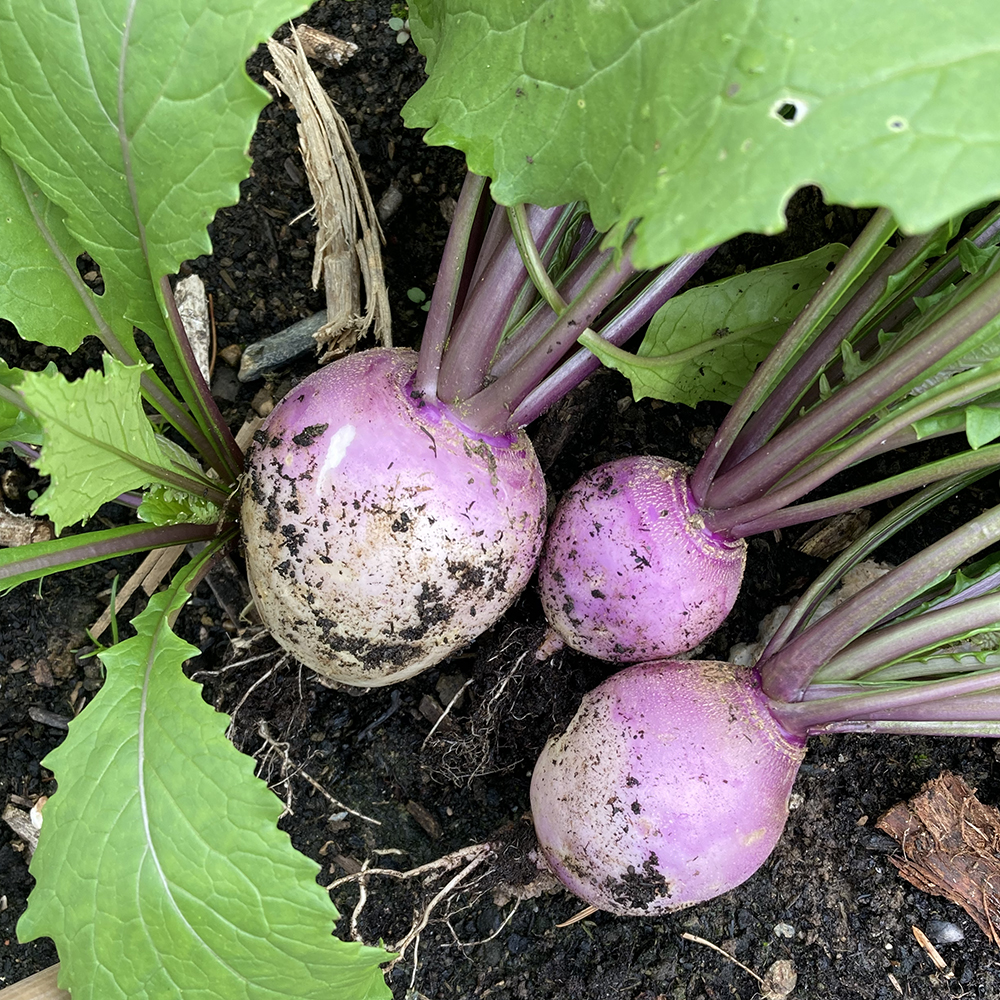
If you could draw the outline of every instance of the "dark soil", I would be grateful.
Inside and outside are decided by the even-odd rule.
[[[995,745],[989,740],[833,736],[812,741],[795,788],[795,807],[776,853],[750,881],[716,901],[658,919],[621,919],[600,913],[560,929],[582,904],[561,892],[498,905],[491,890],[503,882],[523,880],[531,834],[525,819],[531,764],[548,735],[571,718],[582,693],[610,672],[607,666],[569,654],[538,665],[529,654],[543,629],[537,601],[531,592],[474,648],[401,686],[361,693],[331,690],[281,654],[267,636],[244,632],[242,649],[234,648],[228,614],[204,585],[182,615],[177,628],[203,651],[191,666],[212,705],[236,715],[235,741],[259,758],[261,774],[291,807],[283,822],[297,847],[320,862],[324,885],[364,860],[406,869],[491,838],[508,845],[495,869],[442,904],[421,936],[415,971],[412,948],[389,977],[396,997],[562,1000],[693,1000],[756,996],[759,984],[729,959],[681,936],[685,931],[720,946],[762,976],[777,958],[794,962],[799,998],[994,997],[1000,995],[998,954],[960,908],[909,888],[889,862],[895,844],[873,828],[878,815],[946,768],[958,773],[989,803],[1000,801]],[[322,1],[310,13],[307,22],[357,43],[360,51],[345,68],[319,73],[348,122],[375,201],[395,183],[403,199],[385,226],[385,260],[397,344],[417,341],[424,315],[406,294],[413,287],[430,293],[447,229],[448,200],[457,196],[464,167],[455,151],[428,148],[402,126],[398,109],[421,82],[422,62],[412,43],[397,44],[389,3]],[[324,306],[309,284],[313,237],[306,211],[311,201],[297,150],[294,113],[283,99],[266,108],[251,151],[255,162],[238,206],[221,211],[212,228],[215,256],[192,262],[213,296],[220,347],[253,342]],[[28,715],[32,707],[71,717],[101,684],[95,662],[75,656],[115,574],[127,575],[139,560],[124,559],[19,588],[0,601],[0,786],[4,798],[52,793],[54,781],[39,762],[64,734]],[[657,453],[694,463],[723,410],[633,403],[625,381],[605,372],[532,428],[555,499],[585,468],[626,453]],[[739,605],[705,652],[723,657],[732,642],[753,639],[759,618],[801,590],[823,564],[794,550],[799,530],[752,540],[746,583]],[[818,191],[806,190],[792,199],[789,232],[775,238],[743,237],[716,254],[701,281],[798,255],[832,240],[850,241],[865,213],[824,205]],[[14,930],[31,886],[22,844],[9,833],[0,839],[0,984],[15,982],[57,960],[51,942],[18,943]],[[395,942],[408,930],[415,910],[441,885],[372,880],[359,925],[365,940]],[[316,364],[308,358],[245,386],[219,361],[213,386],[236,427],[265,383],[277,399]],[[944,528],[997,501],[992,486],[957,499],[940,512],[938,525],[911,532],[890,546],[884,558],[898,561]],[[92,348],[73,356],[18,342],[8,326],[0,329],[0,354],[39,368],[50,358],[76,373],[95,361]],[[938,946],[950,970],[939,974],[914,938],[911,925],[934,935],[934,921],[956,924],[966,939]],[[3,487],[11,508],[27,510],[34,473],[5,453]],[[429,742],[430,718],[470,678],[464,698]],[[358,892],[347,885],[334,893],[345,935]],[[341,803],[382,822],[377,826],[332,805],[296,769],[301,767]],[[290,766],[262,743],[259,722],[286,747]],[[258,53],[249,65],[259,80],[268,58]]]

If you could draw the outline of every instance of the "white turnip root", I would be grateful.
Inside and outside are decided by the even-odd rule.
[[[590,905],[621,915],[641,915],[676,910],[722,894],[749,878],[770,855],[786,823],[789,795],[804,752],[805,738],[787,733],[771,715],[754,672],[716,661],[658,661],[624,668],[586,695],[566,733],[548,741],[536,765],[531,782],[531,810],[543,857],[564,885]]]
[[[659,659],[693,648],[716,629],[730,611],[738,594],[745,564],[746,543],[707,530],[688,489],[688,468],[666,458],[636,456],[609,462],[585,474],[561,499],[550,525],[539,567],[539,589],[547,620],[569,647],[611,662],[630,663]]]
[[[472,640],[499,618],[527,583],[535,567],[544,532],[546,499],[542,472],[524,431],[493,437],[464,429],[443,404],[410,392],[418,355],[410,351],[378,349],[352,355],[316,371],[280,402],[256,437],[248,455],[242,521],[250,586],[262,618],[282,646],[318,673],[348,685],[378,686],[409,678]]]

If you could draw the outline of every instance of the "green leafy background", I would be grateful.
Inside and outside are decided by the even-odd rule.
[[[989,96],[1000,93],[1000,20],[994,0],[838,0],[617,0],[613,3],[582,3],[577,0],[410,0],[412,36],[427,56],[430,79],[403,109],[407,125],[429,128],[428,141],[465,150],[471,170],[493,177],[492,195],[503,203],[534,202],[550,205],[585,199],[600,230],[643,218],[635,261],[649,267],[747,231],[775,232],[784,227],[783,208],[793,191],[805,184],[818,183],[831,203],[888,206],[907,231],[923,231],[1000,192],[1000,119]],[[793,122],[777,113],[783,105],[797,108]]]
[[[21,183],[7,164],[0,171],[0,194],[8,217],[22,216],[37,205],[65,259],[53,263],[44,234],[32,235],[18,217],[6,229],[24,234],[0,248],[0,276],[15,280],[13,292],[0,289],[0,309],[28,336],[72,350],[94,326],[81,323],[81,306],[68,300],[75,293],[91,316],[99,311],[132,353],[131,325],[146,331],[176,380],[179,371],[161,313],[156,284],[162,275],[175,273],[181,262],[211,251],[205,228],[221,206],[235,203],[249,164],[246,149],[267,94],[246,76],[243,61],[270,30],[309,5],[299,0],[49,0],[43,5],[23,0],[0,0],[0,146],[30,178]],[[84,248],[101,267],[106,280],[105,296],[96,297],[71,286],[80,280],[68,267]],[[51,323],[46,313],[33,311],[51,282],[64,322]],[[64,271],[61,279],[49,273],[54,266]],[[46,201],[59,206],[55,218]]]
[[[189,383],[161,309],[159,279],[211,248],[204,228],[220,206],[233,203],[250,166],[246,149],[267,94],[246,77],[243,61],[269,32],[308,5],[297,0],[0,0],[0,314],[15,321],[21,335],[73,351],[86,334],[97,333],[116,357],[72,384],[56,372],[22,373],[0,364],[0,384],[21,394],[30,412],[26,415],[8,398],[0,402],[0,436],[28,430],[44,444],[39,469],[53,478],[36,511],[49,513],[60,526],[90,515],[103,499],[143,484],[170,462],[142,411],[138,381],[145,370],[131,336],[133,324],[148,333],[182,394]],[[227,719],[206,704],[181,667],[197,651],[169,630],[200,564],[186,566],[133,623],[138,634],[104,653],[106,683],[47,761],[60,786],[49,803],[32,871],[37,883],[17,930],[22,939],[52,936],[61,960],[60,984],[78,1000],[189,998],[314,998],[359,1000],[390,995],[379,967],[388,954],[331,936],[337,912],[316,879],[317,865],[295,851],[275,825],[282,806],[224,736]],[[107,290],[97,297],[79,279],[75,259],[84,249],[98,262]],[[71,539],[44,543],[43,552],[69,552]],[[146,528],[118,529],[139,538]],[[37,568],[12,578],[35,578]]]

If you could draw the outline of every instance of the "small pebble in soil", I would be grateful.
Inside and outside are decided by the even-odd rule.
[[[795,935],[795,928],[787,923],[781,922],[773,926],[773,932],[778,937],[789,939],[793,938]]]
[[[965,934],[961,927],[949,921],[932,920],[927,923],[925,930],[926,935],[933,943],[942,945],[960,942],[965,939]]]

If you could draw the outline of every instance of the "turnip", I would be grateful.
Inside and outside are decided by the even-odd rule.
[[[576,238],[577,254],[568,264],[552,264],[557,247],[578,232],[579,208],[497,210],[484,228],[488,203],[482,178],[468,176],[445,252],[420,351],[381,348],[340,359],[301,382],[275,408],[249,450],[241,517],[249,579],[257,609],[278,642],[307,666],[338,682],[372,687],[410,678],[473,640],[505,612],[533,574],[545,530],[546,496],[542,472],[523,427],[598,363],[554,373],[564,356],[576,349],[574,329],[588,327],[600,316],[606,335],[620,341],[631,334],[708,257],[708,252],[669,267],[620,308],[613,300],[635,275],[627,254],[617,262],[595,234]],[[554,288],[545,267],[553,266],[560,302],[541,299],[532,283]]]
[[[639,914],[678,909],[716,896],[747,879],[770,856],[787,818],[787,800],[804,753],[805,739],[785,733],[773,718],[750,672],[718,661],[657,661],[626,668],[586,695],[567,731],[546,746],[532,774],[531,801],[536,833],[550,867],[570,890],[595,907],[621,914]]]
[[[662,660],[625,667],[587,695],[566,732],[549,740],[536,765],[531,784],[531,809],[542,855],[565,886],[591,906],[624,915],[641,915],[678,909],[716,896],[742,883],[764,863],[780,837],[788,814],[788,800],[810,733],[852,731],[1000,735],[1000,657],[986,645],[966,656],[955,640],[1000,628],[1000,573],[995,556],[966,577],[948,572],[1000,537],[1000,507],[994,508],[873,582],[817,621],[806,623],[834,579],[921,512],[955,491],[957,481],[926,490],[874,527],[802,597],[753,669],[719,662]],[[924,602],[913,616],[913,600]]]
[[[440,404],[409,395],[418,357],[411,351],[384,349],[359,353],[321,369],[298,385],[257,435],[248,460],[247,487],[242,515],[248,568],[255,602],[275,637],[303,663],[337,680],[383,684],[412,676],[473,639],[504,612],[532,575],[544,532],[546,495],[541,469],[523,430],[492,438],[463,429]]]
[[[720,625],[736,600],[743,571],[745,537],[849,511],[970,469],[996,464],[1000,445],[981,446],[997,435],[993,425],[972,421],[978,405],[991,407],[1000,373],[992,344],[1000,300],[1000,262],[993,247],[986,254],[992,263],[962,272],[958,245],[936,261],[929,275],[920,265],[943,247],[938,235],[905,239],[845,303],[846,293],[896,228],[885,212],[878,212],[823,286],[750,379],[695,470],[656,456],[620,459],[587,473],[561,498],[548,533],[539,569],[539,587],[546,616],[555,634],[542,645],[545,652],[562,642],[585,654],[620,663],[660,659],[692,649]],[[799,502],[847,468],[918,437],[965,431],[973,448],[882,481],[808,502]],[[627,372],[655,366],[658,359],[617,352],[587,333],[581,339]],[[977,246],[990,247],[998,232],[995,213],[969,234]],[[934,309],[914,305],[934,293]]]
[[[745,543],[708,531],[689,491],[689,470],[678,462],[652,456],[636,456],[609,462],[585,474],[561,499],[552,520],[539,570],[539,589],[547,620],[574,649],[602,659],[627,663],[643,661],[692,648],[714,631],[730,610],[739,591],[745,563]]]

